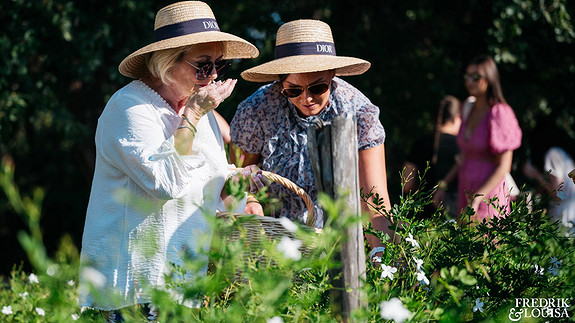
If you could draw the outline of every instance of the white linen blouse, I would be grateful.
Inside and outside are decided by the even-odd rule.
[[[201,251],[210,247],[212,230],[206,217],[215,216],[216,210],[221,204],[220,194],[226,179],[228,167],[223,140],[215,118],[211,112],[202,118],[197,125],[197,133],[193,142],[194,155],[179,155],[174,146],[174,133],[182,119],[161,96],[141,81],[136,80],[119,90],[111,97],[99,119],[95,137],[96,151],[96,164],[82,242],[79,299],[79,305],[106,310],[116,309],[136,304],[150,302],[149,287],[162,285],[164,276],[170,269],[169,263],[182,264],[183,257],[204,257]],[[93,286],[105,297],[98,297],[90,291],[89,285]],[[206,272],[205,268],[196,274],[202,275]]]

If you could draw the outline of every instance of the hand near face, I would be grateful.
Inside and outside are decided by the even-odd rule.
[[[223,82],[221,81],[217,81],[205,86],[201,87],[193,94],[189,98],[185,107],[188,112],[187,114],[189,118],[193,118],[196,122],[207,113],[217,108],[221,102],[230,96],[237,82],[235,79],[228,79]]]

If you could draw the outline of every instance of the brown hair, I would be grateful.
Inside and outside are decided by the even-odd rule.
[[[468,65],[477,65],[480,75],[486,79],[488,83],[487,96],[488,101],[490,105],[494,105],[496,102],[505,103],[507,102],[503,96],[501,87],[500,82],[500,78],[497,66],[493,58],[488,55],[480,54],[472,59]]]
[[[434,143],[432,160],[432,164],[436,164],[438,156],[438,152],[440,135],[440,127],[446,123],[454,120],[456,116],[461,113],[461,104],[460,100],[453,96],[447,94],[440,103],[434,137]]]

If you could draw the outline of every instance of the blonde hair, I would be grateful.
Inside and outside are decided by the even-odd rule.
[[[190,45],[174,48],[155,51],[147,55],[146,60],[146,65],[151,75],[161,80],[163,84],[168,85],[174,82],[174,81],[171,75],[174,67],[177,63],[181,61],[186,53],[194,50],[197,44]],[[224,42],[218,42],[222,49],[222,53],[225,53],[226,45]]]
[[[174,67],[190,49],[191,51],[195,45],[189,45],[175,48],[160,50],[150,53],[146,58],[146,65],[151,75],[161,80],[163,84],[168,85],[174,82],[171,76]]]

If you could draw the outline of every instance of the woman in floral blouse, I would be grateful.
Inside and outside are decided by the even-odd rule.
[[[356,58],[336,56],[330,27],[323,22],[315,20],[297,20],[281,25],[277,34],[274,60],[245,71],[240,75],[247,81],[260,82],[275,82],[263,86],[240,104],[231,124],[231,135],[233,144],[240,149],[244,164],[261,163],[261,168],[275,173],[291,180],[306,191],[316,203],[316,227],[323,227],[321,208],[317,204],[317,191],[307,145],[307,128],[319,121],[329,122],[337,116],[355,115],[357,122],[359,177],[360,185],[366,193],[373,188],[384,201],[386,209],[390,209],[386,178],[385,153],[384,149],[385,131],[379,119],[379,109],[361,92],[337,76],[363,74],[370,66],[370,62]],[[280,184],[271,184],[268,192],[281,200],[282,206],[272,215],[306,222],[307,209],[300,197]],[[388,219],[370,211],[373,228],[385,231],[389,224]],[[246,207],[246,213],[263,214],[262,206],[251,196]],[[368,239],[372,247],[380,245],[379,240],[369,235]],[[367,212],[367,205],[362,205]]]

